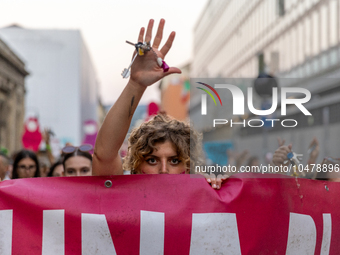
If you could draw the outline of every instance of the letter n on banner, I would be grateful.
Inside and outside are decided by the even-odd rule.
[[[116,255],[116,251],[113,243],[105,215],[99,214],[87,214],[83,213],[82,216],[82,255],[106,254]]]
[[[140,255],[148,255],[152,254],[157,255],[164,255],[164,213],[159,212],[145,211],[141,211],[141,219],[140,242]]]

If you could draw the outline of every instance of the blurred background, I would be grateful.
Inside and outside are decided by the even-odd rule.
[[[107,111],[117,99],[127,82],[121,75],[122,70],[130,64],[133,47],[125,43],[126,39],[135,43],[141,26],[146,26],[152,17],[155,21],[154,34],[161,18],[165,18],[164,42],[171,31],[177,31],[176,40],[166,60],[169,65],[181,67],[191,61],[193,53],[193,35],[194,27],[207,2],[206,0],[186,1],[175,0],[171,1],[157,0],[140,1],[136,0],[119,1],[115,0],[84,1],[74,0],[49,1],[37,0],[2,0],[1,4],[0,37],[0,145],[12,152],[20,149],[23,145],[22,137],[28,124],[37,121],[40,133],[46,127],[52,129],[54,136],[50,139],[57,156],[58,149],[68,142],[77,146],[97,131]],[[156,85],[147,90],[141,102],[141,109],[137,111],[135,120],[147,117],[147,106],[151,103],[160,105],[160,88]],[[40,149],[44,149],[44,143],[40,142]],[[32,134],[36,125],[30,124],[33,129]]]
[[[182,74],[167,77],[148,90],[136,112],[131,126],[136,125],[160,109],[180,120],[191,120],[203,135],[207,154],[216,154],[216,147],[223,148],[222,155],[226,156],[227,148],[240,151],[246,148],[262,161],[278,147],[276,137],[280,136],[288,142],[295,142],[295,149],[306,153],[310,142],[315,135],[321,142],[320,149],[322,155],[337,156],[340,130],[340,31],[340,0],[198,0],[178,1],[149,0],[143,1],[132,0],[122,1],[91,0],[76,1],[2,0],[0,26],[0,144],[11,152],[22,148],[24,132],[31,134],[28,140],[34,139],[32,133],[47,127],[53,131],[52,146],[56,151],[68,142],[76,145],[92,140],[99,128],[107,111],[117,98],[127,82],[120,75],[123,69],[129,65],[132,49],[124,40],[135,41],[141,26],[146,26],[150,18],[155,19],[155,25],[163,17],[166,21],[164,38],[172,31],[176,31],[176,38],[172,49],[166,58],[167,64],[181,68]],[[297,110],[290,109],[287,114],[299,122],[299,127],[290,130],[261,128],[257,129],[243,128],[231,129],[227,126],[212,130],[209,122],[202,122],[199,118],[201,94],[191,88],[190,79],[215,79],[232,78],[244,92],[247,86],[254,86],[257,77],[273,77],[279,87],[289,86],[306,88],[313,94],[307,108],[312,112],[312,117],[300,116]],[[256,96],[254,104],[260,109],[265,100],[260,91]],[[253,117],[248,112],[242,118],[246,120]],[[44,149],[43,141],[39,146]]]
[[[300,87],[311,91],[311,99],[304,105],[312,115],[307,117],[295,106],[288,107],[286,117],[280,114],[280,94],[277,111],[271,116],[254,116],[248,109],[243,116],[231,116],[232,102],[231,93],[219,90],[223,104],[215,107],[213,101],[208,99],[208,114],[204,120],[201,115],[201,90],[196,89],[197,83],[191,89],[190,117],[198,130],[204,133],[204,142],[209,145],[206,152],[214,163],[219,162],[217,155],[221,158],[226,158],[226,148],[241,152],[247,150],[249,156],[257,157],[260,163],[269,163],[273,152],[279,147],[278,137],[286,141],[285,145],[292,143],[294,152],[304,155],[303,159],[305,164],[310,153],[309,148],[314,136],[319,141],[320,155],[317,162],[321,163],[323,157],[327,156],[338,157],[340,148],[340,50],[339,45],[340,5],[339,0],[239,0],[235,1],[210,1],[202,13],[194,29],[193,56],[190,66],[190,76],[211,85],[224,83],[237,85],[245,95],[248,87],[254,87],[253,103],[256,109],[268,109],[271,105],[272,87],[278,87],[278,91],[283,87]],[[299,124],[293,128],[284,128],[279,124],[272,128],[267,125],[258,128],[222,125],[212,129],[212,122],[222,111],[230,113],[226,119],[242,122],[267,117],[278,119],[295,119]],[[300,98],[304,95],[291,94],[289,98]],[[269,83],[261,82],[261,78],[271,78]]]

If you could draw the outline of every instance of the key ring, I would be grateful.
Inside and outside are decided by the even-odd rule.
[[[151,46],[150,41],[146,42],[139,42],[136,44],[135,44],[131,42],[127,41],[125,42],[129,44],[135,46],[137,53],[134,57],[130,64],[128,68],[126,68],[123,70],[121,76],[122,74],[123,78],[128,78],[130,74],[130,71],[129,71],[133,63],[137,56],[138,53],[139,56],[143,56],[147,51],[151,51],[154,53],[158,66],[162,68],[163,70],[163,72],[167,72],[169,69],[169,67],[163,59],[159,57],[158,56],[157,54]]]

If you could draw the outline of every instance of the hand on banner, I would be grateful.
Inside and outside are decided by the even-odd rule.
[[[204,174],[204,176],[209,184],[210,184],[213,189],[220,189],[223,182],[227,180],[230,177],[227,175],[222,175],[220,174],[216,176],[217,175],[211,174]]]

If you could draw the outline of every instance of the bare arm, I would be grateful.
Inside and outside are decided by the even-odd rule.
[[[123,174],[121,160],[118,153],[128,131],[132,117],[141,98],[147,87],[153,84],[167,75],[181,72],[178,68],[172,67],[166,73],[158,66],[155,54],[151,50],[143,56],[137,56],[131,68],[131,75],[130,79],[122,93],[114,105],[108,113],[98,134],[96,141],[93,158],[93,175],[108,175]],[[172,32],[164,46],[158,50],[162,37],[165,20],[161,19],[152,47],[155,53],[163,59],[170,49],[176,33]],[[151,41],[152,36],[153,20],[150,19],[144,41],[144,28],[141,28],[137,42]]]

